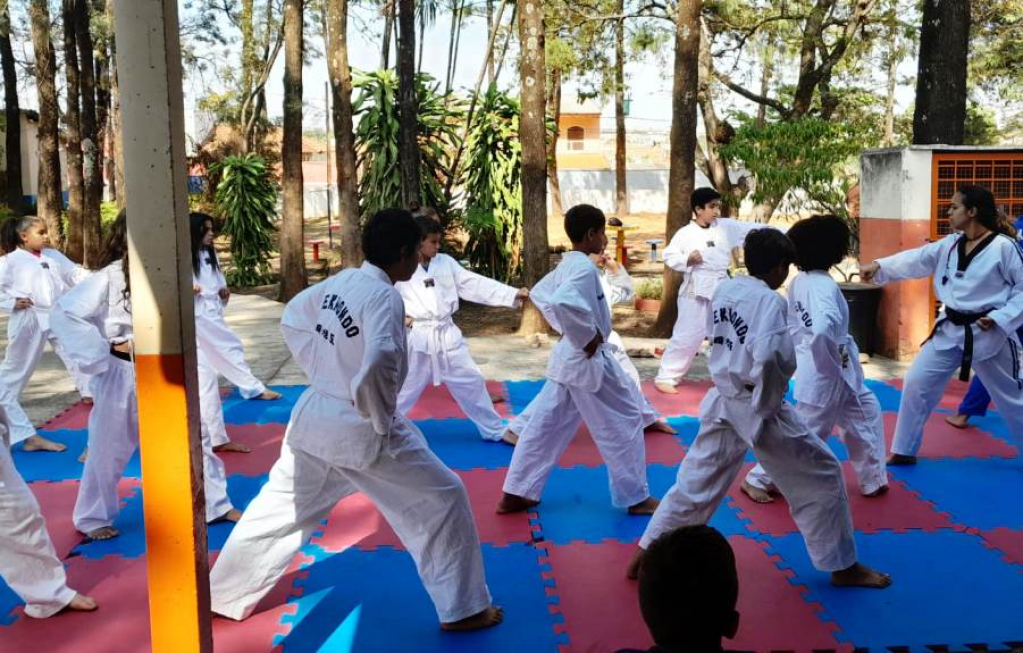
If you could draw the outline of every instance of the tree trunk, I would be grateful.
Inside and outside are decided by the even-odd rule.
[[[337,182],[340,208],[340,231],[342,264],[346,267],[356,267],[362,263],[361,234],[357,189],[358,183],[357,177],[355,143],[353,126],[352,79],[347,50],[347,28],[348,0],[327,0],[327,38],[328,68],[333,101],[332,116],[335,138],[335,161],[338,172]]]
[[[81,126],[80,73],[79,59],[77,49],[76,0],[62,0],[63,37],[65,56],[66,100],[65,107],[66,136],[64,140],[65,147],[68,187],[67,232],[65,244],[65,254],[74,261],[84,262],[85,198]]]
[[[920,36],[916,98],[913,126],[913,144],[963,144],[966,113],[968,52],[971,15],[970,0],[931,0],[924,3]]]
[[[24,191],[22,181],[22,160],[20,108],[19,101],[17,72],[11,42],[10,17],[8,4],[4,3],[3,10],[0,14],[0,63],[2,67],[5,96],[5,109],[6,129],[5,138],[7,182],[7,205],[14,214],[21,214],[24,201]]]
[[[460,0],[455,0],[452,7],[446,71],[444,91],[446,96],[451,91],[453,80],[453,67],[458,28],[460,24],[459,16],[460,10]]]
[[[701,0],[679,0],[676,20],[674,77],[672,102],[673,118],[670,136],[670,161],[668,207],[666,218],[666,240],[670,240],[677,230],[689,222],[692,214],[690,199],[695,181],[695,155],[697,140],[697,98],[699,79],[699,54],[701,35],[700,17],[702,5]],[[677,315],[677,298],[682,278],[679,273],[665,265],[661,306],[651,334],[658,337],[670,337]]]
[[[893,41],[890,45],[890,50],[888,54],[887,69],[887,85],[885,101],[884,134],[882,146],[888,147],[892,146],[895,140],[894,133],[895,111],[894,112],[895,100],[895,94],[897,82],[897,75],[898,59],[895,55],[896,47]]]
[[[556,216],[563,215],[564,211],[562,202],[557,159],[557,146],[560,132],[556,129],[547,141],[548,180],[550,185],[552,210]],[[555,126],[560,123],[562,90],[562,70],[554,68],[550,72],[548,106],[552,109]]]
[[[774,58],[773,35],[769,33],[764,38],[765,43],[763,48],[761,77],[760,84],[760,95],[763,97],[769,97],[770,86],[774,71]],[[766,115],[767,105],[758,103],[757,108],[756,124],[762,128],[766,122]]]
[[[63,205],[61,171],[59,155],[58,122],[59,111],[55,79],[55,59],[53,46],[50,36],[51,22],[47,0],[32,0],[30,10],[39,110],[38,140],[39,144],[39,160],[37,202],[37,214],[46,221],[51,241],[56,248],[62,246],[64,236],[61,217]]]
[[[547,163],[546,148],[545,69],[544,36],[544,4],[538,0],[525,0],[519,8],[518,28],[521,51],[520,58],[520,84],[521,112],[519,130],[521,149],[521,173],[523,229],[523,284],[531,287],[547,273],[549,264],[546,201]],[[546,332],[546,324],[537,308],[530,303],[526,303],[519,332],[525,334]]]
[[[419,19],[418,52],[416,62],[416,73],[421,72],[423,60],[423,52],[425,40],[426,20],[425,13],[422,9],[420,10]]]
[[[98,129],[96,101],[95,67],[93,41],[90,29],[91,6],[88,0],[75,0],[75,28],[80,68],[81,126],[84,188],[83,225],[84,264],[88,267],[96,267],[102,254],[102,231],[100,219],[100,204],[102,200],[102,179],[100,175]]]
[[[381,61],[380,68],[386,71],[390,66],[390,54],[392,38],[392,34],[394,31],[394,24],[395,0],[388,0],[382,9],[385,19],[381,53]]]
[[[488,33],[494,29],[494,0],[486,0],[486,16]],[[495,70],[493,53],[492,51],[488,53],[487,73],[488,77],[488,87],[494,83],[495,79]]]
[[[626,147],[625,96],[624,69],[625,52],[624,39],[625,26],[624,18],[618,18],[616,22],[615,67],[615,106],[616,140],[615,156],[616,170],[616,214],[622,220],[629,212]],[[624,0],[618,0],[617,11],[619,16],[624,15]]]
[[[116,40],[114,26],[113,2],[107,2],[106,13],[110,29],[109,57],[110,61],[110,165],[112,172],[110,179],[110,185],[111,195],[119,210],[126,207],[124,176],[124,165],[120,98],[116,59]]]
[[[105,199],[103,195],[104,185],[108,170],[108,156],[110,140],[110,69],[109,40],[99,43],[94,43],[96,68],[96,115],[98,131],[97,138],[98,149],[97,162],[97,176],[99,180],[101,201]],[[96,0],[94,6],[94,11],[106,13],[106,0]]]
[[[399,108],[399,165],[401,176],[401,202],[404,208],[419,200],[419,183],[420,177],[419,162],[417,102],[415,83],[415,59],[416,47],[415,0],[398,0],[398,74]]]
[[[280,301],[289,301],[306,286],[306,274],[304,254],[304,225],[302,147],[302,123],[303,93],[302,76],[304,43],[303,38],[303,0],[284,0],[285,61],[282,154],[283,180],[283,210],[280,233]]]
[[[697,97],[703,120],[706,142],[706,150],[705,154],[707,175],[714,187],[723,197],[722,216],[734,216],[738,214],[738,205],[741,200],[741,193],[732,185],[728,170],[728,164],[720,152],[720,146],[724,144],[728,137],[728,130],[724,124],[719,121],[713,102],[713,81],[711,45],[710,33],[705,24],[701,24],[701,37],[699,49],[699,83]]]

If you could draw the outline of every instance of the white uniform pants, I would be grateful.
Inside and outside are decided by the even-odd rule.
[[[230,442],[226,429],[220,392],[218,374],[202,348],[197,347],[197,362],[201,425],[210,439],[211,446],[219,446]]]
[[[112,357],[106,371],[94,377],[93,384],[95,402],[89,417],[88,441],[89,449],[73,514],[73,522],[78,531],[85,533],[113,525],[121,507],[116,485],[123,476],[124,468],[138,447],[138,421],[134,369],[130,362]],[[226,514],[232,507],[226,493],[226,477],[223,464],[214,452],[203,428],[203,462],[207,520],[212,521]]]
[[[467,494],[461,480],[429,450],[420,432],[409,424],[396,422],[384,452],[368,468],[357,470],[332,466],[323,460],[285,444],[267,482],[236,525],[210,574],[211,610],[232,619],[246,619],[285,572],[292,558],[342,498],[359,491],[364,492],[382,513],[414,559],[422,581],[433,602],[441,623],[454,622],[485,610],[491,604],[476,527]]]
[[[575,435],[582,416],[608,468],[611,498],[616,507],[625,508],[638,504],[650,496],[646,476],[645,445],[639,407],[632,382],[611,355],[603,348],[596,353],[604,360],[604,377],[599,391],[594,393],[548,380],[531,404],[536,407],[526,427],[520,432],[504,485],[504,492],[533,500],[539,500],[547,480],[554,466]]]
[[[222,316],[196,310],[196,335],[199,348],[203,349],[212,367],[234,385],[238,387],[240,395],[246,399],[252,399],[266,391],[266,386],[254,376],[245,360],[243,345],[238,337],[228,326]]]
[[[778,415],[764,422],[759,434],[744,431],[750,428],[752,420],[736,419],[734,424],[725,416],[749,414],[749,400],[725,399],[713,388],[701,403],[701,427],[695,441],[680,465],[676,482],[661,501],[639,544],[644,549],[664,533],[682,526],[707,523],[720,504],[741,467],[751,443],[757,458],[770,474],[788,502],[791,514],[805,541],[811,559],[816,569],[832,572],[848,568],[857,561],[852,519],[840,465],[834,455],[820,439],[809,432],[788,404],[784,404]]]
[[[456,402],[468,418],[475,424],[483,439],[496,441],[502,438],[505,424],[495,409],[482,374],[464,341],[456,348],[448,351],[442,356],[440,368],[441,381],[448,389]],[[432,361],[429,353],[409,350],[408,355],[408,373],[397,399],[397,410],[406,416],[412,409],[426,387],[433,380]]]
[[[30,437],[36,435],[36,430],[30,419],[21,406],[16,395],[0,381],[0,408],[6,412],[10,428],[9,437],[12,445],[25,440]]]
[[[863,494],[869,495],[888,483],[885,459],[885,441],[881,408],[874,393],[865,387],[857,394],[844,384],[839,396],[825,406],[815,406],[800,401],[794,409],[799,418],[803,420],[810,432],[826,442],[836,424],[840,430],[840,436],[848,451],[851,462]],[[757,464],[746,476],[746,482],[757,488],[768,491],[777,490],[770,476],[761,464]]]
[[[678,301],[678,314],[672,335],[662,355],[661,362],[655,382],[661,384],[677,385],[689,370],[707,334],[707,318],[711,301],[698,297],[686,297],[680,295]]]
[[[929,340],[919,352],[906,376],[899,411],[894,440],[891,449],[892,453],[915,456],[922,444],[924,424],[941,398],[948,381],[961,364],[962,352],[959,348],[938,351]],[[989,392],[996,408],[1007,424],[1021,458],[1023,460],[1023,380],[1020,372],[1022,361],[1019,347],[1015,341],[1007,339],[1005,346],[996,356],[981,361],[973,360],[973,369]]]
[[[16,469],[8,447],[0,437],[0,576],[26,604],[25,612],[29,617],[44,618],[57,613],[69,604],[77,593],[66,585],[65,569],[57,556],[47,531],[37,500]]]

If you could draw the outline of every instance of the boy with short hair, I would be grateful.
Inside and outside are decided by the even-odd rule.
[[[721,217],[721,196],[714,188],[702,187],[692,192],[691,203],[694,217],[689,223],[677,231],[663,252],[665,265],[685,275],[678,296],[678,314],[671,338],[664,350],[655,383],[656,389],[663,393],[677,394],[676,386],[689,370],[707,333],[707,318],[710,301],[719,284],[727,278],[733,249],[742,245],[748,232],[765,226],[754,222],[741,222],[734,219]]]
[[[607,243],[604,213],[592,206],[578,204],[565,214],[565,229],[573,245],[556,269],[543,278],[532,290],[531,298],[554,329],[564,336],[553,348],[547,367],[547,380],[535,401],[535,411],[519,438],[504,485],[504,495],[497,508],[499,513],[524,511],[537,504],[551,470],[574,436],[580,418],[585,421],[605,461],[609,472],[612,500],[615,506],[628,509],[630,514],[651,514],[658,504],[650,495],[647,480],[642,418],[637,393],[606,342],[612,330],[610,313],[597,267],[588,256],[603,253]]]
[[[634,578],[642,565],[646,549],[662,534],[679,526],[707,523],[724,498],[751,447],[789,504],[790,512],[805,541],[812,562],[816,568],[830,573],[834,585],[887,588],[891,578],[858,562],[851,514],[840,465],[831,450],[804,425],[784,398],[796,364],[793,341],[788,329],[786,301],[775,291],[784,282],[796,254],[791,241],[777,230],[765,229],[750,232],[744,244],[745,259],[749,275],[728,280],[717,289],[711,304],[711,352],[708,365],[714,385],[700,404],[700,430],[680,466],[675,485],[668,491],[647,527],[627,573]]]

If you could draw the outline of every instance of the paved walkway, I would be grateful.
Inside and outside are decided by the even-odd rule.
[[[247,359],[256,376],[271,385],[293,385],[306,383],[305,375],[292,360],[279,332],[279,322],[283,309],[281,304],[256,295],[234,294],[227,311],[227,321],[244,343]],[[547,359],[554,337],[538,347],[520,336],[510,335],[469,337],[470,348],[485,377],[498,380],[538,379],[543,377]],[[79,399],[73,385],[60,360],[48,348],[31,381],[22,395],[22,405],[36,424],[46,421]],[[868,377],[883,380],[903,376],[906,365],[876,357],[864,366]],[[664,345],[664,339],[625,337],[626,348],[651,350]],[[655,375],[659,361],[653,358],[633,358],[644,380]],[[701,356],[696,361],[690,375],[695,378],[707,378],[705,359]],[[0,345],[6,347],[7,314],[0,313]]]

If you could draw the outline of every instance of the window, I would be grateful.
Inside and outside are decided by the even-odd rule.
[[[577,126],[568,127],[567,133],[568,143],[568,149],[578,151],[584,149],[585,130],[581,127]]]

